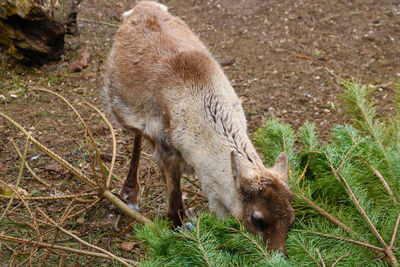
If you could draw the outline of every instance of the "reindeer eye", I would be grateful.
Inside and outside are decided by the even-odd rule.
[[[251,222],[255,227],[256,228],[260,230],[263,230],[264,228],[264,223],[262,219],[260,218],[254,217],[254,216],[252,213],[250,217]]]

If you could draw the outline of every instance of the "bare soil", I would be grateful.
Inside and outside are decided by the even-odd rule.
[[[168,6],[171,13],[182,18],[207,46],[221,64],[237,93],[242,99],[251,134],[270,116],[290,124],[296,129],[306,120],[315,122],[322,137],[326,138],[334,124],[348,122],[350,118],[340,100],[343,90],[337,79],[356,79],[374,86],[373,97],[380,107],[381,114],[393,114],[400,82],[400,2],[396,0],[342,0],[334,1],[316,0],[312,1],[288,0],[176,0],[162,2]],[[111,154],[111,141],[107,128],[98,115],[83,105],[84,100],[102,108],[102,72],[117,26],[121,22],[120,14],[133,6],[135,1],[84,0],[79,11],[80,35],[66,38],[66,53],[62,60],[37,68],[21,65],[8,57],[0,55],[0,110],[10,116],[31,132],[34,137],[85,172],[90,173],[90,164],[85,153],[86,145],[82,129],[73,113],[59,100],[49,94],[28,91],[37,88],[47,88],[60,93],[73,103],[95,131],[95,136],[105,157]],[[130,231],[122,234],[113,230],[113,206],[104,200],[80,219],[67,222],[68,227],[87,240],[129,258],[142,257],[143,251],[137,246],[129,250],[122,250],[119,244],[130,240]],[[50,188],[43,187],[26,172],[21,187],[33,195],[66,194],[82,192],[86,187],[65,170],[51,164],[50,158],[31,146],[28,156],[29,163],[39,175],[51,184]],[[166,198],[159,171],[151,156],[145,154],[141,162],[142,194],[141,206],[144,214],[151,217],[164,215]],[[18,175],[19,159],[11,143],[12,138],[23,151],[24,137],[5,120],[0,117],[0,176],[2,181],[14,183]],[[117,129],[118,152],[119,158],[115,172],[117,177],[126,177],[133,137]],[[30,203],[34,207],[38,205],[56,217],[65,210],[66,201]],[[68,67],[85,48],[89,53],[88,67],[77,73],[70,71]],[[186,203],[196,211],[205,209],[205,200],[186,192]],[[69,256],[64,261],[74,263],[98,263],[97,259],[76,258]],[[188,178],[184,185],[189,189],[198,192],[197,184]],[[9,249],[0,249],[0,258],[10,258],[12,254]],[[16,230],[9,225],[0,226],[0,233]],[[120,224],[120,230],[130,223],[125,217]],[[0,212],[7,205],[8,201],[0,200]],[[118,189],[121,183],[116,181],[113,186]]]

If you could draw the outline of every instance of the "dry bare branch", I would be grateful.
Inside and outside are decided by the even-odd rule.
[[[328,158],[330,163],[330,167],[335,177],[339,180],[343,181],[346,187],[346,190],[357,208],[362,215],[364,219],[367,223],[369,227],[376,237],[381,244],[385,247],[387,247],[386,243],[375,227],[363,208],[362,207],[353,192],[345,177],[344,177],[340,171],[341,170],[336,170],[333,165],[332,160],[329,154],[327,154],[327,158]]]
[[[334,224],[338,226],[347,232],[353,235],[358,236],[360,236],[358,234],[351,229],[346,225],[334,217],[316,204],[305,196],[299,193],[295,193],[295,195],[299,197],[305,201],[309,206],[315,210],[322,216]]]
[[[347,255],[344,255],[340,257],[333,263],[331,267],[335,267],[336,265],[337,263],[338,265],[339,261],[346,257],[352,256],[349,254],[345,254]]]
[[[365,242],[361,242],[356,240],[346,238],[339,236],[335,236],[333,235],[316,232],[310,231],[296,230],[292,230],[306,233],[313,234],[325,237],[331,238],[348,242],[352,243],[368,248],[372,249],[379,252],[385,252],[385,249],[370,244]]]
[[[68,216],[67,219],[70,219],[75,217],[83,213],[83,212],[87,212],[97,204],[101,199],[102,198],[98,198],[96,199],[90,204],[86,207],[79,211],[78,211],[75,213]]]
[[[88,185],[95,186],[95,183],[79,170],[73,166],[65,160],[42,144],[28,133],[23,127],[8,116],[2,112],[0,110],[0,115],[12,124],[26,136],[29,136],[30,141],[41,150],[55,160],[65,168],[84,182],[88,184]]]
[[[320,252],[318,248],[315,248],[316,252],[320,259],[323,267],[326,267],[326,265]]]
[[[56,96],[61,99],[64,103],[66,103],[69,108],[75,113],[85,130],[95,150],[97,158],[104,180],[104,186],[106,185],[105,176],[106,178],[105,172],[101,158],[98,148],[94,140],[93,135],[90,129],[85,122],[73,105],[65,98],[59,94],[53,91],[46,89],[42,88],[32,89],[35,91],[40,91],[52,94]],[[94,169],[93,171],[94,177],[97,184],[100,188],[99,182],[96,175]],[[88,147],[88,153],[90,156],[90,147]]]
[[[93,196],[100,194],[97,192],[91,192],[90,193],[86,193],[67,195],[57,196],[53,196],[33,197],[23,197],[17,196],[14,198],[19,200],[23,199],[29,201],[51,201],[65,199],[72,199],[78,197],[78,198],[82,197]],[[11,196],[8,196],[0,195],[0,198],[7,199],[11,198]],[[91,190],[98,190],[98,188],[94,188]]]
[[[50,187],[51,185],[38,176],[30,167],[28,163],[25,160],[25,166],[27,169],[36,180],[42,184],[47,187]],[[11,138],[11,141],[10,141],[17,153],[20,158],[22,159],[23,156],[22,155],[20,151],[14,141]]]
[[[309,165],[311,161],[311,155],[309,155],[307,161],[307,162],[303,170],[303,171],[297,180],[296,183],[298,183],[304,178]]]
[[[300,244],[300,245],[306,253],[314,262],[318,267],[321,267],[320,263],[313,257],[303,244]]]
[[[78,18],[78,21],[80,21],[92,23],[100,24],[116,28],[118,28],[118,25],[113,24],[104,22],[103,21],[99,21],[93,20],[82,18]]]
[[[107,190],[103,192],[103,196],[107,199],[123,212],[125,214],[131,218],[143,224],[148,224],[152,222],[152,221],[144,216],[138,212],[135,211],[128,206],[117,197],[110,192],[110,191]]]
[[[390,246],[392,249],[395,245],[395,240],[397,235],[398,227],[399,229],[400,219],[400,214],[399,214],[397,219],[396,222],[393,232],[390,244]]]
[[[19,186],[23,173],[25,165],[26,159],[27,154],[30,142],[30,138],[29,140],[30,135],[28,132],[28,137],[27,135],[26,140],[24,152],[21,158],[21,163],[19,171],[18,180],[17,178],[16,188],[19,188]],[[12,189],[13,193],[8,204],[0,217],[0,222],[1,222],[8,210],[12,204],[14,200],[16,193],[16,191]]]
[[[108,259],[113,259],[112,257],[108,255],[103,253],[99,253],[85,250],[80,250],[68,247],[57,245],[56,244],[52,245],[44,242],[32,241],[32,240],[13,237],[0,234],[0,240],[7,241],[20,244],[33,244],[40,247],[47,248],[54,247],[52,248],[56,249],[77,254],[96,257]],[[128,263],[136,265],[137,263],[134,261],[119,257]]]
[[[108,171],[109,173],[108,178],[107,176],[106,188],[109,188],[111,182],[111,178],[113,171],[114,166],[116,157],[116,139],[114,130],[111,124],[104,114],[97,108],[91,104],[87,102],[83,103],[87,105],[96,111],[102,118],[105,122],[109,128],[112,138],[112,157],[110,167]]]
[[[380,172],[373,166],[368,162],[368,160],[361,156],[357,155],[355,156],[354,156],[350,159],[358,159],[365,165],[374,172],[374,173],[378,178],[385,189],[389,195],[393,203],[394,204],[396,205],[398,203],[395,197],[391,188],[386,180]]]
[[[107,255],[113,259],[114,259],[123,264],[126,266],[130,266],[128,262],[121,258],[117,256],[116,256],[110,252],[105,250],[101,248],[91,244],[83,240],[74,234],[67,230],[62,227],[52,220],[44,211],[37,207],[36,209],[45,217],[47,221],[49,221],[52,225],[56,227],[64,233],[70,236],[79,242],[89,247]]]

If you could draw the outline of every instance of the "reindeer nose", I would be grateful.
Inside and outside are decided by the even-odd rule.
[[[284,246],[285,247],[281,247],[279,248],[279,252],[281,252],[286,258],[288,255],[286,251],[286,247]]]
[[[275,248],[271,247],[271,248],[269,247],[270,250],[282,253],[283,254],[286,256],[287,256],[286,247],[284,246],[280,246],[282,247]]]
[[[268,237],[264,236],[264,243],[266,242],[268,246],[268,250],[273,251],[275,251],[284,254],[286,256],[287,256],[286,247],[285,243],[273,241],[271,242],[272,241],[266,238]]]
[[[284,257],[287,257],[286,248],[286,246],[282,246],[284,247],[280,247],[276,249],[271,249],[271,250],[282,253],[284,255],[286,256]]]

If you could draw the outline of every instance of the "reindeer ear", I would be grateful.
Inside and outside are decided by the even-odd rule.
[[[271,168],[273,169],[278,173],[281,180],[283,182],[286,184],[288,184],[288,158],[286,152],[282,152],[277,158],[273,167]]]
[[[231,151],[231,155],[230,153],[231,159],[231,165],[233,178],[237,189],[239,190],[243,190],[247,191],[249,188],[249,184],[245,177],[244,178],[242,174],[244,170],[242,166],[241,167],[238,159],[238,155],[236,151]]]

